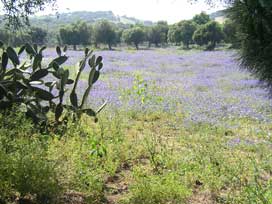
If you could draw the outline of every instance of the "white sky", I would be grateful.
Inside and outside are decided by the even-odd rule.
[[[58,10],[59,12],[78,11],[107,11],[111,10],[114,14],[122,16],[122,15],[126,15],[130,17],[134,17],[143,20],[152,20],[150,21],[166,20],[170,23],[174,23],[179,21],[183,19],[188,19],[192,18],[196,14],[205,11],[208,13],[224,8],[222,6],[220,7],[211,8],[207,5],[200,1],[200,3],[193,3],[195,4],[188,3],[188,0],[57,0]],[[51,12],[53,10],[47,9],[46,14]]]

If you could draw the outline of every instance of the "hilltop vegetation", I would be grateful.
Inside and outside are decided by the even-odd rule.
[[[112,12],[99,12],[95,13],[89,12],[75,12],[73,13],[61,14],[57,20],[50,16],[39,17],[29,20],[33,25],[24,32],[11,33],[4,29],[0,30],[0,38],[8,44],[15,46],[20,46],[26,42],[31,43],[52,45],[50,44],[68,45],[73,46],[74,50],[79,45],[84,47],[92,45],[96,48],[104,44],[111,50],[113,46],[119,46],[125,44],[134,45],[138,50],[141,44],[148,44],[148,47],[154,46],[161,47],[173,44],[178,45],[183,45],[184,48],[189,49],[191,45],[197,45],[201,46],[205,49],[213,50],[217,43],[225,41],[233,45],[233,41],[238,41],[235,34],[236,30],[232,28],[233,35],[230,37],[222,31],[229,31],[228,27],[232,26],[231,20],[226,24],[220,24],[212,20],[209,15],[203,12],[195,16],[190,20],[182,20],[176,24],[170,25],[165,21],[160,21],[147,25],[142,22],[138,21],[128,24],[121,23],[119,18],[115,17]]]
[[[124,16],[119,16],[115,15],[112,11],[98,11],[94,12],[88,11],[75,11],[77,12],[58,13],[54,15],[52,15],[38,16],[30,18],[30,21],[31,25],[36,26],[44,27],[45,26],[50,30],[52,30],[68,24],[74,23],[77,21],[85,21],[89,23],[94,23],[100,20],[107,20],[113,23],[117,24],[121,23],[122,24],[137,24],[152,25],[152,21],[148,21],[140,20],[135,18]]]

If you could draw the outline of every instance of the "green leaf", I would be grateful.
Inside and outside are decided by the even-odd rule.
[[[63,52],[67,52],[68,47],[65,45],[63,49]]]
[[[53,62],[52,66],[55,71],[58,71],[59,67],[59,65],[55,62]]]
[[[46,46],[44,46],[40,49],[39,54],[42,55],[42,53],[46,48]]]
[[[61,77],[65,72],[65,69],[61,67],[57,70],[57,75]]]
[[[46,81],[45,86],[49,87],[53,87],[56,83],[56,81],[52,82],[47,82]]]
[[[73,106],[77,108],[78,106],[78,102],[77,95],[73,90],[70,95],[70,101]]]
[[[2,57],[2,68],[4,71],[5,72],[8,62],[8,56],[6,52],[3,52]]]
[[[20,64],[19,59],[16,52],[15,51],[12,47],[8,47],[6,51],[8,56],[14,65],[15,66]]]
[[[24,46],[22,46],[18,52],[18,55],[21,55],[23,53],[26,48],[25,44]]]
[[[58,121],[59,121],[59,119],[61,116],[63,112],[63,107],[61,103],[60,103],[56,106],[55,113],[55,120]]]
[[[57,78],[57,79],[61,79],[61,77],[58,73],[58,71],[52,71],[54,72],[49,72],[53,74],[53,76]]]
[[[67,56],[61,56],[59,57],[54,59],[49,65],[49,67],[52,67],[54,62],[58,64],[59,66],[66,62],[68,58]]]
[[[93,55],[89,60],[88,62],[90,67],[93,68],[95,65],[95,55]]]
[[[35,72],[30,76],[30,80],[32,81],[36,81],[39,80],[44,77],[48,75],[48,73],[49,73],[47,69],[41,69]]]
[[[57,51],[58,56],[61,56],[62,52],[61,53],[61,49],[58,45],[56,48],[56,53]]]
[[[36,52],[30,44],[26,44],[25,47],[26,52],[30,55],[32,56],[36,55]]]
[[[100,72],[99,71],[95,71],[92,83],[94,84],[99,78],[100,74]]]
[[[17,89],[28,89],[28,86],[23,83],[24,82],[16,81],[15,84]]]
[[[43,83],[43,81],[32,81],[28,83],[33,86],[38,85],[42,85]]]
[[[84,69],[86,65],[86,61],[85,60],[81,60],[83,61],[80,61],[79,66],[79,72],[82,72]]]
[[[61,77],[61,83],[60,81],[61,85],[61,89],[64,90],[64,88],[67,83],[69,76],[69,70],[65,70]]]
[[[85,52],[84,50],[85,56],[87,56],[90,50],[88,49],[90,48],[85,48]]]
[[[48,106],[44,106],[46,107],[42,107],[42,112],[44,113],[48,113],[50,109],[50,107]]]
[[[37,97],[41,99],[46,101],[50,101],[54,98],[53,94],[47,91],[36,87],[32,87],[33,91],[35,92],[36,96]]]
[[[1,83],[0,86],[0,97],[2,100],[3,96],[7,96],[8,91],[6,89]]]
[[[33,64],[33,68],[34,72],[38,67],[41,67],[42,57],[42,55],[41,54],[37,54],[34,58]]]
[[[98,56],[96,60],[96,66],[100,64],[102,61],[104,59],[100,56]]]
[[[98,68],[98,70],[101,70],[103,67],[103,63],[101,63],[103,62],[99,63]]]
[[[92,68],[89,74],[88,85],[91,86],[92,86],[94,80],[94,76],[96,72],[97,71],[93,68]]]
[[[38,45],[36,44],[34,44],[33,47],[36,53],[38,52]]]
[[[33,104],[29,103],[27,106],[27,115],[31,117],[33,121],[37,123],[38,122],[42,121],[46,121],[47,119],[46,114],[41,111],[38,107]]]
[[[68,79],[67,82],[68,86],[69,85],[74,83],[74,80],[72,79]]]
[[[94,110],[90,109],[85,109],[81,110],[81,112],[86,114],[92,117],[95,117],[96,116],[96,112]]]
[[[1,40],[0,43],[0,48],[2,48],[4,44]]]

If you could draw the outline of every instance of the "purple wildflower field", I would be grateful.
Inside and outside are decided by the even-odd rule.
[[[211,52],[197,51],[182,51],[171,48],[163,49],[132,51],[125,50],[121,51],[98,51],[94,54],[103,56],[104,60],[103,72],[99,82],[96,83],[89,99],[91,106],[97,106],[105,100],[108,100],[108,107],[112,107],[141,110],[157,110],[174,112],[181,111],[185,116],[185,121],[195,122],[212,123],[212,124],[239,118],[247,118],[263,122],[267,122],[271,121],[271,115],[272,105],[267,92],[263,86],[246,71],[240,69],[236,58],[238,57],[235,51],[215,51]],[[121,97],[125,90],[129,90],[133,86],[134,76],[137,73],[141,75],[149,87],[148,91],[151,97],[145,104],[141,104],[135,97],[130,97],[129,101],[125,100]],[[68,64],[72,66],[76,64],[83,55],[82,51],[68,51],[69,60]],[[46,51],[45,57],[51,58],[53,51]],[[158,102],[152,98],[162,97],[162,101]],[[83,80],[80,85],[84,87],[87,82]],[[68,68],[73,72],[73,67]]]

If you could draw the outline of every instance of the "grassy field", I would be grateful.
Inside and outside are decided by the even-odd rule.
[[[96,54],[104,56],[104,66],[100,81],[95,86],[89,100],[90,107],[97,107],[107,99],[108,105],[99,116],[99,122],[95,124],[92,118],[84,117],[77,123],[68,123],[64,129],[57,129],[47,133],[37,132],[29,121],[24,120],[19,114],[0,116],[0,181],[0,196],[11,202],[16,197],[27,200],[37,200],[41,203],[74,203],[151,204],[179,204],[248,203],[267,204],[272,203],[272,177],[271,102],[263,86],[248,73],[239,69],[236,51],[222,51],[206,52],[193,50],[187,51],[169,48],[161,49],[134,51],[100,51]],[[72,73],[76,73],[72,64],[79,60],[80,52],[68,51],[70,66],[66,66]],[[49,58],[53,57],[53,51],[48,51],[45,55]],[[82,87],[87,86],[83,76]]]

